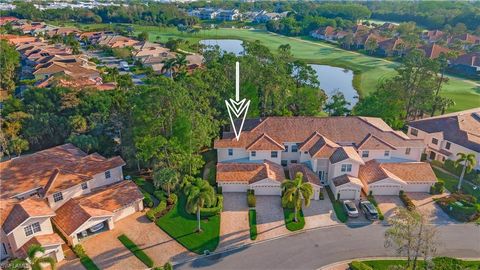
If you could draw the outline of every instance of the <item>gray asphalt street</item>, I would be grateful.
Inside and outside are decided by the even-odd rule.
[[[355,228],[351,228],[344,226],[339,226],[315,230],[246,247],[221,254],[216,254],[176,266],[175,269],[308,269],[315,269],[336,262],[355,258],[370,257],[397,256],[392,248],[384,248],[384,233],[387,227],[379,224]],[[480,258],[480,226],[469,224],[437,225],[438,247],[437,255],[474,258]]]

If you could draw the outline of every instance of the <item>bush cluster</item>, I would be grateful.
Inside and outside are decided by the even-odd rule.
[[[477,200],[473,196],[456,192],[447,197],[441,198],[436,201],[443,210],[450,216],[456,220],[463,222],[469,222],[477,219],[480,215],[480,204],[476,204]]]
[[[173,205],[177,203],[178,201],[178,196],[176,194],[172,193],[171,193],[167,200],[167,204],[169,205]]]
[[[217,189],[217,194],[220,194],[221,196],[222,192],[222,186],[218,186]]]
[[[399,194],[399,196],[401,200],[405,206],[409,211],[413,211],[415,210],[415,206],[413,202],[412,201],[402,189]]]
[[[444,191],[444,182],[440,181],[436,182],[433,186],[431,186],[430,190],[430,194],[434,195],[437,194],[442,194]]]
[[[162,201],[160,201],[159,205],[154,208],[150,209],[146,214],[147,218],[148,218],[152,221],[155,222],[156,219],[162,216],[163,213],[167,206],[167,202],[164,200]]]
[[[142,192],[144,197],[143,201],[144,207],[148,207],[149,208],[153,207],[154,203],[152,199],[150,194],[146,192]]]
[[[358,261],[351,261],[353,262],[349,263],[349,266],[351,270],[373,270],[373,268],[362,262]]]
[[[167,197],[166,193],[162,190],[155,190],[153,194],[155,198],[156,198],[160,201],[168,199],[167,198]]]
[[[248,192],[247,195],[247,201],[248,207],[250,207],[251,208],[256,207],[256,198],[254,194],[253,189],[252,192]]]

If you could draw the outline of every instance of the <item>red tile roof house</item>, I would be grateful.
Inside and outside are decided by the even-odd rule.
[[[450,62],[450,64],[449,68],[457,72],[462,73],[469,76],[480,77],[480,52],[473,52],[466,54],[462,55],[455,59]]]
[[[380,118],[362,117],[269,117],[256,119],[246,119],[240,139],[237,141],[233,132],[224,132],[222,138],[215,141],[214,147],[217,151],[218,160],[217,171],[217,183],[223,187],[223,192],[244,192],[249,188],[254,189],[256,195],[281,195],[280,183],[284,177],[274,173],[268,173],[269,169],[281,172],[279,165],[288,170],[291,178],[298,170],[304,173],[304,181],[312,183],[317,190],[326,185],[330,186],[336,197],[340,199],[359,199],[361,190],[370,191],[375,195],[398,195],[398,187],[407,192],[428,192],[433,182],[431,177],[425,178],[425,173],[416,174],[415,170],[425,147],[422,140],[410,138],[402,132],[393,130]],[[361,179],[360,171],[371,159],[381,164],[385,163],[412,168],[412,172],[407,176],[396,171],[390,174],[395,174],[396,186],[380,181],[373,186]],[[316,191],[314,199],[319,199]]]
[[[445,33],[439,30],[432,30],[430,31],[426,31],[422,33],[421,38],[429,43],[434,43],[438,41],[443,38],[444,34]]]
[[[475,169],[480,171],[480,108],[473,109],[414,121],[408,123],[408,135],[409,137],[423,140],[426,148],[427,159],[432,160],[437,160],[442,162],[448,159],[453,160],[457,160],[457,153],[472,153],[476,155],[477,164]]]
[[[435,59],[442,55],[442,54],[447,55],[451,50],[442,46],[433,43],[431,44],[427,44],[419,48],[421,50],[425,52],[425,56],[431,59]]]
[[[1,259],[24,256],[28,246],[34,243],[40,244],[46,249],[45,253],[60,261],[64,258],[62,247],[64,241],[53,229],[52,223],[61,232],[69,244],[76,245],[84,236],[94,234],[88,229],[103,222],[105,229],[113,230],[115,222],[130,214],[143,209],[142,200],[143,196],[134,183],[123,179],[122,167],[126,164],[120,157],[106,158],[96,153],[88,155],[71,144],[66,144],[23,156],[0,163],[1,174],[0,178],[2,186],[0,197],[1,219],[0,239]]]
[[[335,35],[335,28],[331,26],[326,26],[328,27],[322,27],[318,29],[311,32],[310,35],[311,36],[316,39],[331,41],[334,39]]]

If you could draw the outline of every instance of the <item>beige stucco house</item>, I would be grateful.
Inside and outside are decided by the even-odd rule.
[[[134,183],[123,179],[122,167],[126,164],[120,157],[106,158],[96,153],[88,155],[72,144],[65,144],[31,154],[25,155],[0,163],[0,178],[2,186],[0,197],[1,219],[1,243],[0,248],[2,260],[14,257],[23,257],[31,244],[38,244],[45,248],[45,254],[52,257],[57,261],[64,260],[62,246],[64,240],[54,231],[59,231],[70,245],[75,245],[84,237],[106,230],[113,230],[115,222],[135,212],[143,209],[142,200],[143,196]],[[93,225],[103,230],[92,230]],[[105,226],[99,226],[102,222]]]
[[[412,139],[400,131],[395,131],[378,117],[271,117],[255,119],[246,119],[240,139],[236,139],[232,131],[224,132],[222,138],[215,141],[214,147],[217,151],[218,166],[222,167],[224,162],[230,164],[231,168],[245,164],[260,163],[267,161],[281,166],[289,170],[301,163],[304,175],[315,176],[318,180],[318,191],[324,186],[329,186],[337,199],[358,199],[362,191],[367,192],[372,190],[374,194],[394,193],[398,194],[397,186],[384,186],[388,191],[382,191],[370,188],[361,179],[361,170],[370,160],[383,164],[411,164],[419,162],[424,148],[422,139]],[[423,179],[424,175],[416,175],[416,181],[407,181],[400,187],[404,190],[409,190],[421,192],[428,192],[431,185],[431,179]],[[240,187],[235,178],[231,178],[229,184],[223,186],[223,192],[242,192],[246,190]],[[280,194],[278,187],[273,185],[268,188],[262,188],[261,194]],[[424,181],[424,186],[416,183]],[[216,178],[219,184],[223,181]]]

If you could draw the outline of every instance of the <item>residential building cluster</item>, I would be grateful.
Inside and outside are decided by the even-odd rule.
[[[289,12],[276,13],[274,12],[269,12],[265,10],[259,11],[249,11],[240,13],[238,9],[230,9],[204,8],[198,8],[192,10],[188,12],[189,15],[197,17],[203,20],[231,21],[239,20],[252,21],[256,23],[263,23],[267,22],[271,20],[278,20],[287,16]]]
[[[340,29],[330,26],[322,27],[311,32],[310,34],[313,38],[326,41],[338,43],[351,49],[364,49],[368,51],[374,51],[375,54],[383,57],[398,56],[404,56],[410,49],[415,48],[424,51],[426,56],[431,59],[437,58],[444,53],[447,57],[450,52],[455,52],[457,57],[449,56],[449,66],[452,71],[472,76],[480,76],[480,53],[474,51],[467,53],[474,46],[480,45],[480,37],[472,35],[467,33],[459,35],[453,36],[439,30],[425,31],[421,33],[419,37],[421,42],[413,46],[400,37],[396,30],[398,25],[391,23],[384,23],[383,25],[372,27],[360,24],[355,26],[350,29]],[[348,46],[344,43],[350,43]]]
[[[80,240],[99,232],[113,229],[116,222],[138,211],[143,210],[143,196],[136,184],[129,180],[124,180],[122,169],[125,163],[120,156],[106,158],[96,153],[88,155],[72,144],[66,144],[19,157],[0,163],[2,189],[0,197],[1,221],[0,237],[1,243],[0,250],[1,260],[11,257],[25,257],[29,246],[35,244],[42,246],[45,250],[44,254],[52,257],[57,261],[62,261],[64,257],[62,245],[66,242],[72,246],[78,244]]]
[[[215,141],[214,146],[218,153],[217,182],[224,192],[245,192],[249,189],[253,189],[257,195],[281,195],[281,182],[285,179],[284,168],[291,179],[298,172],[302,172],[305,181],[311,183],[314,190],[313,199],[318,200],[321,189],[328,185],[337,199],[359,199],[362,192],[375,195],[398,195],[401,190],[408,192],[429,192],[430,188],[436,181],[435,174],[428,163],[420,162],[425,146],[422,139],[412,138],[401,132],[393,130],[382,119],[367,117],[267,117],[245,120],[243,131],[238,142],[233,132],[224,132],[222,138]]]

